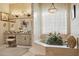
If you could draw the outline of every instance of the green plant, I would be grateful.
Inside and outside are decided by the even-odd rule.
[[[49,32],[49,37],[45,42],[46,44],[53,45],[63,45],[62,36],[61,38],[60,33],[56,34],[56,31],[54,34],[50,33]]]

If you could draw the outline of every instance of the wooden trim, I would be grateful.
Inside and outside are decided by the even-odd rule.
[[[15,21],[11,21],[1,20],[0,21],[9,22],[15,23]]]
[[[29,17],[21,18],[17,17],[19,18],[14,18],[11,20],[15,19],[32,19],[32,17]],[[8,19],[10,20],[12,19]]]
[[[1,13],[10,14],[5,12],[4,12],[0,12]]]

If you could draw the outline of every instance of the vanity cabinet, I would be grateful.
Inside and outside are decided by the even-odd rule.
[[[4,41],[6,45],[6,39],[10,36],[14,36],[15,35],[16,36],[15,40],[16,38],[16,44],[19,45],[26,46],[30,46],[32,44],[31,39],[31,34],[17,33],[19,34],[5,34],[4,37]]]

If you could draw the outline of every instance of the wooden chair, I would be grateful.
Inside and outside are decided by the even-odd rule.
[[[9,36],[8,39],[6,39],[8,46],[9,47],[16,47],[16,36]]]

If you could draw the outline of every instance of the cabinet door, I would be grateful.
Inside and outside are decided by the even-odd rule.
[[[30,41],[31,39],[30,35],[23,35],[22,38],[23,36],[21,43],[23,45],[27,46],[31,45]]]
[[[28,46],[26,45],[31,45],[31,35],[16,35],[16,43],[19,45],[23,45]]]
[[[31,45],[31,35],[26,35],[26,40],[25,44],[27,45]]]
[[[25,35],[16,35],[16,43],[19,45],[23,45],[23,40],[24,42]]]
[[[26,35],[21,36],[23,37],[22,42],[21,40],[22,45],[26,46],[27,44],[26,39]]]

